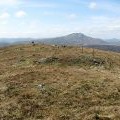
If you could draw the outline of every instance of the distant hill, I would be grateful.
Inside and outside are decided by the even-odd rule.
[[[10,46],[9,45],[11,44],[7,42],[0,42],[0,47]]]
[[[120,47],[120,39],[112,38],[114,39],[108,39],[106,40],[109,44],[114,45],[119,45]]]
[[[27,44],[31,41],[35,39],[29,38],[0,38],[0,47],[3,47],[12,45],[23,44]]]
[[[42,42],[50,44],[54,44],[65,45],[77,45],[81,44],[88,45],[103,45],[108,44],[108,43],[101,39],[95,38],[90,37],[85,35],[81,33],[73,33],[65,36],[53,38],[49,38],[40,40]]]
[[[94,48],[107,51],[120,52],[120,46],[114,45],[87,45],[89,46],[85,46],[89,48]]]

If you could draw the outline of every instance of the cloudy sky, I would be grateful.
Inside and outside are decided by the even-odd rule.
[[[41,37],[39,38],[48,37],[52,37],[64,35],[71,33],[77,32],[81,32],[87,35],[89,35],[93,37],[104,38],[106,39],[111,38],[120,38],[120,0],[0,0],[0,37]]]

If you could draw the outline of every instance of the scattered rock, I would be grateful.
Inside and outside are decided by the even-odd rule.
[[[105,63],[105,61],[101,60],[103,59],[96,58],[92,60],[93,64],[97,65],[101,65]]]
[[[45,84],[43,83],[39,84],[37,86],[41,91],[45,91]]]
[[[9,87],[2,85],[4,86],[0,86],[0,92],[4,93],[8,88]]]
[[[38,60],[32,62],[40,64],[45,63],[51,63],[59,61],[59,58],[55,57],[49,57],[45,58],[42,58]]]
[[[108,115],[104,116],[100,115],[96,115],[95,119],[96,117],[96,120],[113,120],[114,116],[113,115],[107,116]]]

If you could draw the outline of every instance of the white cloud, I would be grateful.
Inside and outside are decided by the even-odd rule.
[[[86,30],[89,30],[88,33],[95,37],[104,38],[108,38],[106,39],[110,38],[114,38],[113,37],[117,38],[119,37],[120,39],[120,17],[115,17],[115,18],[104,16],[96,16],[89,18],[88,26],[87,24],[86,27],[87,25]]]
[[[16,12],[15,16],[19,18],[26,16],[26,12],[22,11],[17,11],[19,12]]]
[[[89,4],[89,8],[92,9],[96,9],[97,7],[97,3],[96,2],[92,2]]]
[[[77,18],[77,15],[73,13],[67,16],[68,18],[68,19],[72,20]]]
[[[16,0],[0,0],[0,5],[14,5],[18,3],[20,1]]]
[[[7,20],[2,21],[1,19],[0,24],[0,26],[4,26],[8,24],[8,20]]]
[[[10,14],[6,12],[5,12],[0,15],[0,19],[6,19],[10,17]]]
[[[24,0],[24,4],[25,6],[23,7],[27,7],[40,8],[54,8],[58,7],[58,5],[54,3],[48,3],[39,1],[38,3],[34,2],[29,2],[29,5],[26,0],[25,2]],[[26,3],[26,4],[25,5],[25,3]]]
[[[54,5],[52,4],[31,4],[33,5],[29,5],[29,7],[36,7],[45,8],[45,7],[49,8],[50,7],[54,7]]]

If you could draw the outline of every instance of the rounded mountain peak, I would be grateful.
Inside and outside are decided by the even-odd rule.
[[[79,37],[86,36],[82,33],[73,33],[68,35],[70,37]]]

